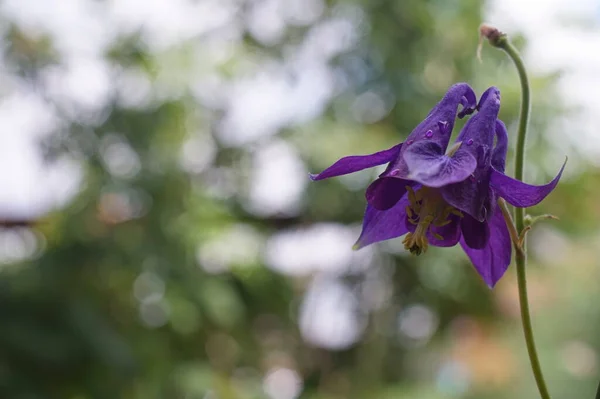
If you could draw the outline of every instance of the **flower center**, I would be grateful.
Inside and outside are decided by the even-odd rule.
[[[411,187],[407,186],[408,196],[410,204],[406,207],[406,211],[409,222],[416,226],[414,233],[408,233],[403,241],[405,248],[413,254],[418,255],[428,250],[428,241],[427,234],[432,227],[440,227],[451,224],[450,215],[464,216],[460,211],[446,203],[438,189],[423,186],[415,192]],[[439,240],[443,240],[442,236],[431,231],[432,235]]]

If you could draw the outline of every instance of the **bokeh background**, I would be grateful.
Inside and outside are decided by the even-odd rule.
[[[517,1],[433,0],[8,0],[0,2],[0,337],[0,397],[25,399],[160,398],[210,399],[533,398],[537,396],[522,336],[513,266],[493,291],[485,286],[459,248],[432,248],[425,256],[409,257],[397,239],[352,252],[365,205],[364,190],[380,168],[313,184],[307,177],[345,155],[375,152],[401,141],[455,81],[468,81],[478,93],[495,84],[504,94],[501,114],[514,138],[520,91],[516,73],[504,54],[485,45],[482,63],[475,58],[479,24],[485,20],[508,32],[522,50],[532,77],[533,114],[528,145],[527,182],[542,183],[553,177],[568,154],[568,168],[557,190],[531,213],[554,213],[561,221],[540,223],[531,234],[529,277],[534,324],[548,385],[556,398],[592,398],[599,379],[600,321],[600,140],[597,117],[600,112],[600,3],[596,0]]]

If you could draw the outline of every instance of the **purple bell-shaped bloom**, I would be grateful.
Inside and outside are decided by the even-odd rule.
[[[375,154],[342,158],[320,174],[310,176],[314,181],[350,173],[387,163],[387,169],[367,188],[366,197],[368,204],[364,216],[362,232],[355,246],[357,249],[377,242],[405,235],[404,244],[406,249],[418,256],[430,246],[449,247],[460,243],[484,281],[491,287],[501,278],[510,263],[511,255],[511,242],[506,223],[497,204],[497,198],[501,197],[516,207],[530,207],[540,202],[555,188],[563,170],[549,183],[541,186],[529,185],[504,175],[508,136],[504,124],[497,119],[500,106],[500,94],[497,88],[491,87],[481,97],[478,105],[474,91],[465,82],[452,86],[443,98],[409,136],[405,142]],[[473,113],[477,109],[477,113],[468,120],[453,146],[448,147],[455,119]],[[459,104],[463,108],[458,112]]]

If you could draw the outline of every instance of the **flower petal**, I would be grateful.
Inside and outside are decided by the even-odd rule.
[[[556,177],[550,183],[540,186],[530,185],[512,178],[494,169],[492,171],[490,183],[491,188],[501,197],[514,206],[524,208],[534,206],[540,202],[555,189],[566,165],[566,159],[564,164]]]
[[[508,146],[508,135],[507,130],[505,125],[499,118],[496,122],[495,130],[496,136],[496,144],[492,152],[491,161],[492,166],[497,170],[504,173],[505,168],[506,158]]]
[[[443,155],[441,148],[435,143],[431,142],[420,142],[410,147],[404,154],[404,158],[410,172],[408,179],[416,181],[426,186],[433,187],[440,187],[465,180],[474,172],[477,166],[477,161],[470,153],[466,152],[457,153],[452,156]]]
[[[452,215],[448,218],[451,221],[448,225],[439,227],[432,225],[427,233],[427,237],[430,245],[441,247],[449,247],[453,246],[457,244],[461,236],[460,222],[460,218],[456,215]],[[442,236],[442,239],[438,238]]]
[[[405,221],[406,219],[406,208],[409,204],[408,196],[404,196],[401,200],[397,202],[395,206],[385,211],[381,211],[376,209],[370,205],[367,205],[363,221],[362,231],[360,236],[353,248],[358,249],[369,245],[373,243],[398,237],[403,235],[408,232]]]
[[[457,244],[461,236],[460,221],[460,217],[452,214],[447,218],[451,222],[444,226],[436,226],[432,224],[428,228],[426,235],[429,244],[434,246],[443,247],[450,247]],[[405,222],[406,228],[408,232],[414,233],[416,229],[416,224],[410,222],[406,217]],[[417,185],[413,188],[416,192],[422,186]]]
[[[500,91],[495,87],[490,87],[484,93],[481,98],[478,108],[478,113],[469,119],[461,131],[456,141],[463,143],[456,153],[467,152],[474,156],[481,153],[480,146],[485,148],[484,154],[487,150],[491,151],[493,145],[496,127],[496,122],[500,107]]]
[[[488,226],[488,222],[481,222],[466,214],[461,221],[462,236],[466,244],[473,249],[482,249],[487,245],[490,238],[490,227]]]
[[[368,203],[376,209],[381,210],[386,210],[392,207],[405,195],[407,191],[406,187],[414,185],[414,182],[393,177],[383,177],[376,180],[367,188],[365,196]]]
[[[464,235],[460,242],[462,247],[470,259],[477,271],[489,287],[492,289],[499,279],[503,276],[509,265],[511,260],[511,240],[506,223],[499,208],[497,208],[489,222],[490,234],[490,238],[487,245],[481,249],[473,249],[467,244]]]
[[[427,116],[411,133],[407,138],[406,142],[410,142],[429,141],[434,142],[445,150],[448,144],[452,131],[456,117],[461,118],[473,112],[477,105],[477,101],[476,96],[472,88],[466,83],[457,83],[449,88],[447,92],[437,105],[431,110]],[[458,105],[462,105],[463,109],[457,114]]]
[[[489,176],[478,174],[477,173],[464,181],[446,186],[441,188],[441,192],[443,197],[446,202],[461,211],[471,216],[480,222],[482,222],[492,215],[496,205],[496,196],[489,186]],[[478,175],[479,180],[474,176]]]
[[[319,174],[311,174],[310,178],[315,181],[356,172],[365,169],[387,163],[397,158],[402,146],[402,142],[392,148],[372,154],[368,155],[350,156],[342,158]]]
[[[438,104],[432,109],[424,120],[418,125],[414,129],[407,138],[398,158],[392,163],[384,175],[387,176],[392,174],[397,177],[407,179],[409,172],[403,153],[410,147],[419,143],[424,142],[434,143],[441,149],[440,153],[444,153],[448,145],[457,115],[459,104],[463,107],[457,117],[462,117],[473,112],[477,105],[475,93],[467,83],[459,83],[450,87],[446,94]]]
[[[489,185],[492,159],[494,154],[500,159],[505,156],[507,137],[501,137],[506,131],[502,123],[498,124],[497,117],[500,106],[500,92],[496,87],[491,87],[482,95],[479,105],[479,112],[466,123],[457,140],[462,143],[454,157],[469,154],[477,160],[476,168],[470,177],[462,182],[447,186],[442,189],[442,195],[447,202],[458,209],[470,215],[477,220],[481,222],[492,215],[495,208],[495,196],[490,192]],[[496,146],[493,150],[494,136],[498,137]]]

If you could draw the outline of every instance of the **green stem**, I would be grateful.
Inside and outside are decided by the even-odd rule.
[[[525,241],[521,243],[515,243],[517,276],[522,324],[527,348],[533,373],[542,399],[551,399],[543,376],[535,344],[531,320],[528,297],[526,271],[527,254],[525,248]],[[515,178],[522,181],[524,173],[524,154],[530,107],[530,88],[527,73],[522,59],[516,48],[510,43],[505,34],[501,34],[496,30],[497,35],[488,36],[492,45],[505,51],[513,61],[519,74],[522,92],[522,97],[515,158]],[[514,213],[517,232],[522,232],[525,227],[525,209],[516,207]]]

